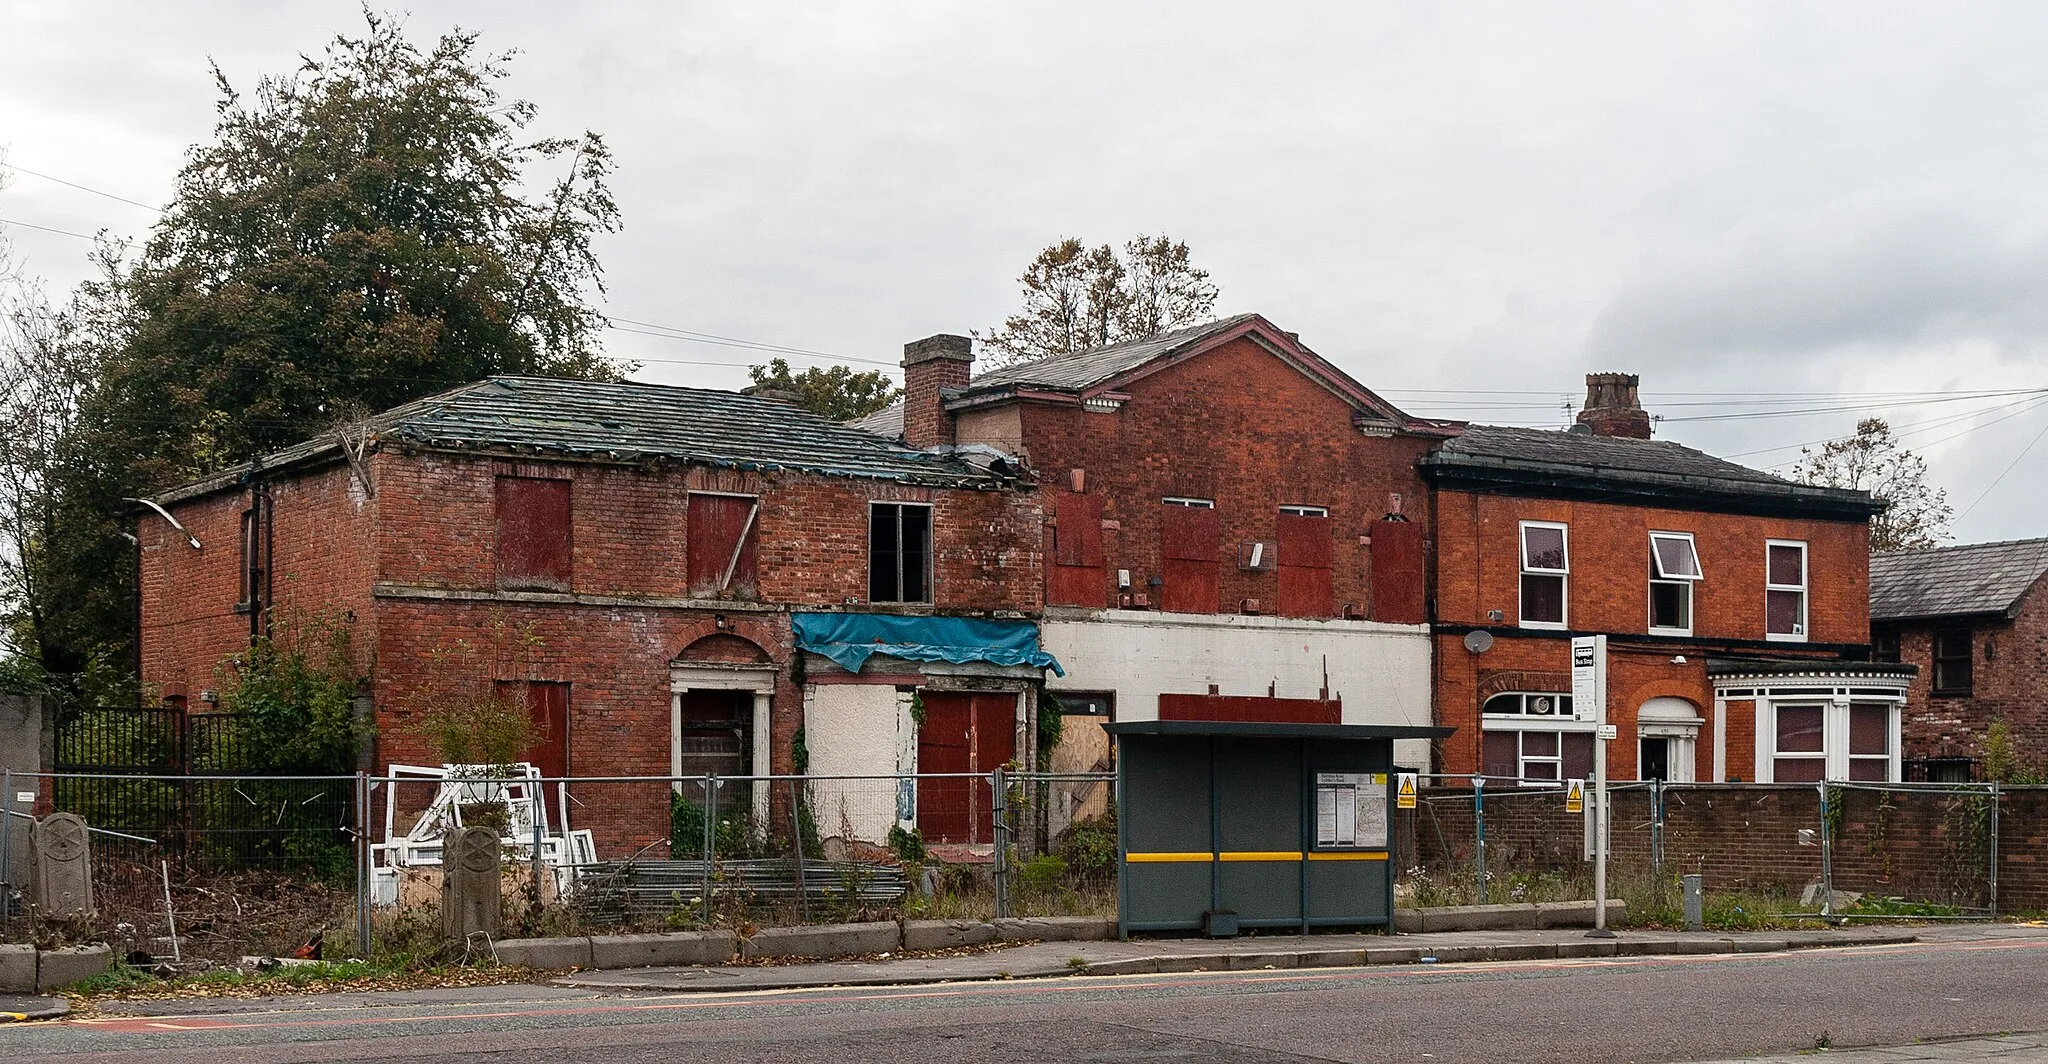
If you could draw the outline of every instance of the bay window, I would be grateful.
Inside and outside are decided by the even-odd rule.
[[[1815,783],[1825,781],[1885,782],[1898,780],[1899,703],[1890,701],[1836,701],[1820,702],[1774,702],[1771,706],[1769,729],[1760,740],[1772,783]]]

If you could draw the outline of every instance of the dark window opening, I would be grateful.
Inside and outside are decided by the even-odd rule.
[[[1933,692],[1944,695],[1970,695],[1973,689],[1973,632],[1968,629],[1951,629],[1935,632],[1933,639]]]
[[[870,532],[869,600],[873,602],[926,603],[930,601],[931,507],[923,505],[874,503],[871,507]]]
[[[1872,660],[1878,662],[1897,663],[1901,661],[1900,634],[1896,631],[1873,631],[1872,636]]]

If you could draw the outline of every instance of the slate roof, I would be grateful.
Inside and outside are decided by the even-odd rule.
[[[830,421],[782,401],[723,391],[628,382],[598,382],[500,375],[407,403],[371,417],[368,429],[371,443],[407,443],[424,448],[565,457],[620,462],[667,460],[731,468],[886,480],[936,486],[995,487],[1002,479],[961,459],[913,450],[880,436]],[[329,434],[175,488],[157,497],[159,502],[192,498],[234,485],[255,467],[273,468],[342,455],[339,439]]]
[[[1975,544],[1872,555],[1870,605],[1872,620],[1900,620],[1990,614],[2017,615],[2022,596],[2048,571],[2048,538]]]
[[[1080,391],[1179,350],[1258,318],[1256,313],[1247,313],[1173,330],[1139,340],[1058,355],[999,368],[973,378],[965,389],[968,393],[1001,386],[1029,386],[1064,391]]]
[[[1866,517],[1882,510],[1866,492],[1803,485],[1734,463],[1670,441],[1606,436],[1582,432],[1468,424],[1460,434],[1439,445],[1419,463],[1425,474],[1437,480],[1552,489],[1565,493],[1625,496],[1654,496],[1684,505],[1748,506],[1813,512],[1816,516]]]

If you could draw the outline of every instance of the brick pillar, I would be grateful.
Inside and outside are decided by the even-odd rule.
[[[970,338],[956,335],[940,334],[906,344],[902,361],[905,380],[904,418],[904,440],[910,447],[921,448],[954,443],[953,419],[943,409],[943,390],[963,388],[970,380],[973,358]]]
[[[1652,419],[1641,407],[1638,393],[1639,377],[1633,374],[1617,373],[1594,373],[1586,375],[1587,397],[1584,407],[1577,417],[1577,423],[1596,435],[1647,439],[1652,437]]]

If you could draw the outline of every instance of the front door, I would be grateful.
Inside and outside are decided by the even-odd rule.
[[[680,752],[679,775],[686,777],[716,775],[725,777],[750,775],[752,762],[750,749],[754,696],[748,691],[689,689],[679,694],[678,745]],[[694,801],[703,801],[703,784],[685,781],[680,793]],[[721,807],[731,801],[731,791],[723,790],[720,799]]]
[[[1005,693],[921,692],[925,717],[919,729],[918,770],[921,776],[940,774],[977,774],[980,778],[925,778],[918,780],[917,822],[925,841],[937,843],[988,843],[993,841],[993,789],[987,774],[1015,758],[1016,695]]]
[[[1664,737],[1644,737],[1639,740],[1640,757],[1638,779],[1669,781],[1671,739]]]

